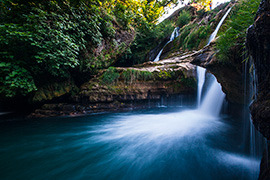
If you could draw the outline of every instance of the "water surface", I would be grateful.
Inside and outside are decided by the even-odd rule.
[[[243,147],[241,132],[242,128],[242,120],[225,115],[221,117],[213,117],[198,110],[192,110],[179,107],[172,108],[160,108],[122,113],[112,113],[78,117],[51,118],[21,121],[0,122],[0,179],[119,179],[180,179],[184,180],[195,179],[205,180],[214,179],[251,179],[257,176],[259,169],[259,159],[250,157]]]

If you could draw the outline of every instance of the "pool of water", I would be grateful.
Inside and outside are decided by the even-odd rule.
[[[23,180],[36,179],[89,179],[93,180],[98,179],[161,179],[202,180],[256,179],[259,172],[260,159],[252,157],[247,153],[247,147],[244,146],[242,133],[243,127],[241,117],[237,118],[226,115],[219,117],[213,117],[198,110],[188,109],[181,107],[159,108],[122,113],[110,113],[76,117],[65,117],[8,121],[0,123],[0,179],[19,179]]]

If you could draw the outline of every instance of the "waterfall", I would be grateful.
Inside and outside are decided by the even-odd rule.
[[[158,54],[154,61],[155,62],[159,61],[160,59],[161,53],[162,55],[163,50],[167,44],[168,44],[172,41],[177,37],[179,36],[179,31],[178,33],[179,28],[177,26],[172,33],[170,37],[170,40],[166,43]]]
[[[222,18],[221,20],[217,26],[214,32],[212,33],[210,37],[207,45],[209,45],[215,38],[221,26],[229,13],[231,11],[232,7],[231,7]]]
[[[266,144],[263,137],[255,128],[253,124],[249,108],[249,105],[256,99],[257,93],[257,79],[253,61],[252,58],[247,58],[247,56],[245,53],[244,59],[249,59],[244,64],[244,80],[243,78],[244,84],[244,92],[245,96],[244,100],[245,108],[243,114],[244,112],[244,125],[243,140],[244,146],[248,147],[248,152],[250,157],[254,159],[258,159],[262,157],[262,148],[264,143]],[[256,179],[258,175],[256,171],[256,169],[255,169],[251,171],[250,178],[251,179]],[[259,165],[255,168],[259,169]]]
[[[206,96],[205,100],[200,108],[201,103],[201,99],[202,91],[205,79],[205,73],[206,69],[201,67],[197,66],[197,76],[198,82],[197,99],[197,105],[201,110],[206,111],[213,115],[218,115],[218,114],[220,111],[225,94],[222,92],[221,87],[216,80],[212,82],[212,83],[211,87]],[[228,15],[232,8],[233,7],[229,8],[225,15],[222,18],[217,26],[215,30],[211,35],[210,37],[207,45],[209,45],[215,38],[221,26]],[[217,104],[213,103],[212,103],[215,99]],[[215,97],[211,95],[213,95],[218,95]],[[207,107],[209,106],[210,108]]]
[[[205,75],[206,69],[199,66],[197,66],[197,79],[198,83],[197,94],[197,106],[199,107],[201,103],[201,99],[202,91],[205,80]]]
[[[199,108],[199,110],[203,111],[205,114],[209,114],[213,116],[218,116],[222,107],[223,101],[225,97],[225,95],[222,90],[221,87],[221,85],[217,82],[216,78],[214,78],[211,83],[210,88],[206,94],[204,100]]]

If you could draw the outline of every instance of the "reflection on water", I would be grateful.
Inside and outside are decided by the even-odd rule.
[[[128,113],[108,114],[82,117],[66,118],[55,118],[18,122],[11,122],[1,123],[0,132],[0,179],[7,179],[201,179],[249,179],[254,171],[258,174],[259,168],[259,159],[251,158],[240,145],[242,140],[239,136],[242,124],[240,120],[226,116],[219,118],[207,115],[198,110],[183,110],[168,108],[159,108]]]

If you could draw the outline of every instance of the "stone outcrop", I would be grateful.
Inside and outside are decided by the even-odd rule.
[[[161,100],[161,98],[171,98],[178,95],[184,94],[186,95],[191,94],[195,96],[197,87],[196,82],[196,70],[195,66],[189,63],[192,58],[192,54],[183,56],[172,58],[156,62],[148,62],[134,67],[124,68],[111,68],[111,70],[103,71],[97,76],[81,86],[79,92],[71,97],[72,101],[68,103],[57,103],[45,104],[29,116],[34,117],[43,117],[65,115],[85,114],[97,112],[131,109],[155,105],[155,102]],[[108,83],[104,81],[113,77],[117,77]]]
[[[249,27],[247,37],[247,45],[250,55],[254,62],[256,72],[257,80],[257,97],[255,101],[250,106],[253,122],[255,126],[268,140],[270,139],[270,0],[262,0],[258,11],[256,15],[254,24]],[[270,179],[270,168],[269,153],[270,155],[269,141],[268,142],[268,147],[265,152],[261,162],[260,173],[259,180],[266,180]]]
[[[217,57],[215,56],[217,51],[215,48],[215,41],[208,46],[205,47],[201,50],[196,53],[196,55],[191,63],[194,64],[204,67],[210,72],[215,75],[215,76],[220,84],[222,85],[222,89],[226,95],[227,100],[232,103],[243,104],[244,102],[245,94],[243,84],[242,72],[243,68],[242,60],[237,54],[237,53],[231,53],[235,54],[232,59],[230,63],[225,63],[218,61]],[[237,47],[234,47],[236,52],[237,52]],[[232,48],[232,52],[235,50]]]

